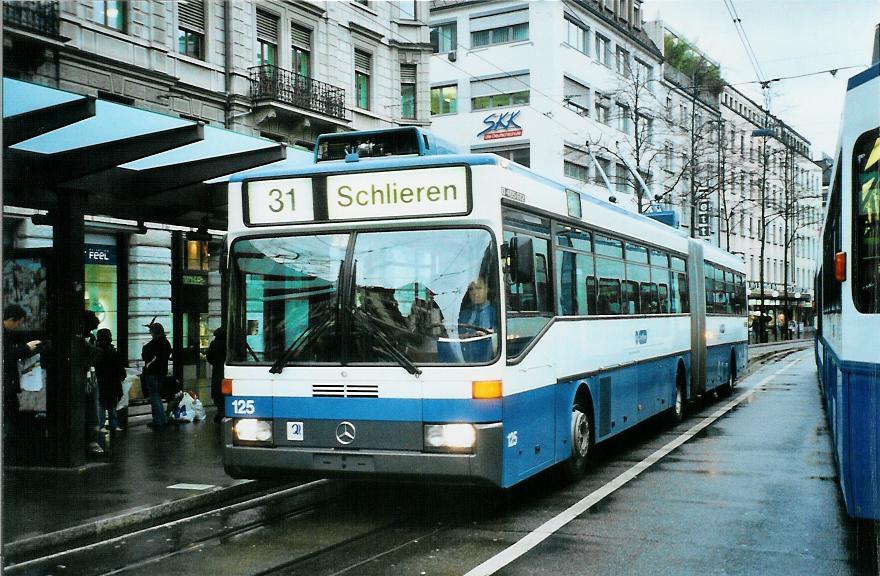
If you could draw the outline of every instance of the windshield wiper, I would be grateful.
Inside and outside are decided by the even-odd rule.
[[[353,318],[362,322],[373,335],[386,353],[409,373],[417,377],[421,375],[422,371],[397,348],[389,339],[385,333],[377,324],[369,314],[360,308],[351,307],[349,310]]]
[[[334,325],[333,320],[335,320],[335,308],[328,308],[319,318],[321,319],[319,323],[313,327],[308,328],[301,333],[272,365],[269,372],[275,374],[281,374],[287,362],[293,358],[304,346],[308,342],[324,333],[328,327]]]

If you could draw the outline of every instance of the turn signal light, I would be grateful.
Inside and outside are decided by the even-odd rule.
[[[221,391],[222,395],[227,396],[232,396],[232,386],[233,380],[228,378],[224,378],[221,382]]]
[[[500,398],[502,395],[502,380],[492,380],[488,381],[472,381],[472,397],[475,399],[489,399]]]
[[[834,265],[835,263],[834,271],[835,279],[840,282],[846,281],[846,252],[838,252],[835,254]]]

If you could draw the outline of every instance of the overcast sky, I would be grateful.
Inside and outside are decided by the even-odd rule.
[[[880,21],[880,0],[730,0],[767,79],[805,74],[850,66],[860,67],[839,71],[834,78],[828,73],[772,83],[770,108],[772,113],[787,123],[811,142],[815,160],[825,153],[831,155],[835,147],[847,80],[870,64],[874,28]],[[661,19],[668,26],[695,44],[709,57],[721,64],[723,78],[757,102],[764,103],[762,92],[756,84],[737,84],[757,80],[756,75],[723,0],[643,0],[644,20]]]

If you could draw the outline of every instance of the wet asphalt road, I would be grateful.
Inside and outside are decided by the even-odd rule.
[[[860,550],[857,540],[865,532],[846,518],[835,480],[833,458],[811,352],[803,351],[768,365],[741,381],[732,399],[749,394],[746,399],[622,486],[551,531],[544,531],[535,547],[525,547],[534,530],[610,482],[726,404],[724,399],[703,405],[683,423],[673,427],[654,421],[600,449],[584,479],[567,484],[551,471],[506,493],[463,488],[344,484],[337,499],[311,508],[277,502],[250,510],[217,513],[185,529],[177,525],[81,552],[76,563],[34,573],[114,573],[130,575],[186,574],[393,575],[456,575],[469,573],[581,575],[666,574],[822,575],[878,574],[873,558],[877,541]],[[512,547],[523,552],[510,561],[496,557]]]

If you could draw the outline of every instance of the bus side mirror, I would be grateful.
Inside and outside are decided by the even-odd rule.
[[[534,264],[534,252],[531,238],[514,237],[509,240],[508,251],[510,262],[510,278],[513,283],[528,283],[533,281],[535,273]]]

